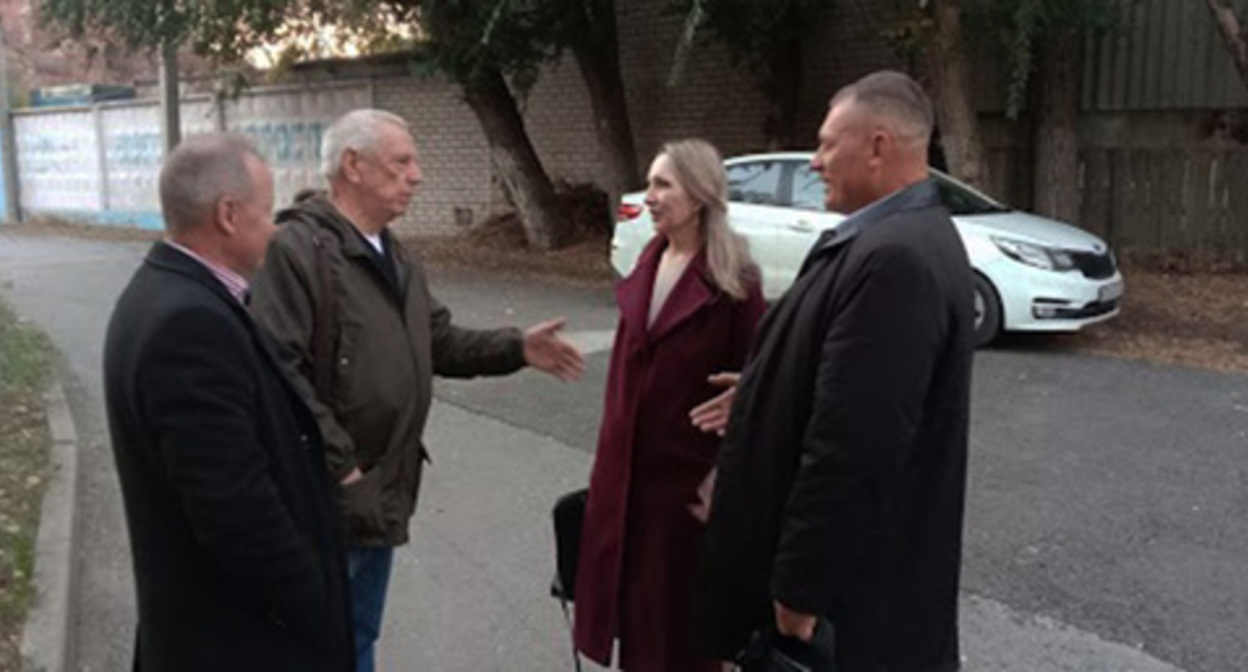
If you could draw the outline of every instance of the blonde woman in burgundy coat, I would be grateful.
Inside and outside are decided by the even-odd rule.
[[[696,515],[699,487],[714,466],[719,439],[692,426],[689,411],[720,391],[707,381],[715,373],[741,370],[764,307],[758,275],[744,240],[727,226],[726,179],[719,153],[705,141],[687,140],[666,145],[650,167],[646,200],[656,232],[632,272],[616,289],[620,317],[607,382],[604,410],[583,529],[576,589],[575,638],[578,649],[593,661],[609,666],[613,642],[619,639],[620,667],[629,672],[710,672],[721,668],[698,644],[693,616],[693,592],[704,523]]]

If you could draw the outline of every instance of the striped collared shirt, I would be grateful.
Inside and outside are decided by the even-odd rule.
[[[206,259],[190,249],[167,239],[164,241],[172,247],[193,259],[208,269],[224,286],[231,295],[242,304],[246,304],[246,298],[249,288],[249,283],[244,277],[230,269]]]

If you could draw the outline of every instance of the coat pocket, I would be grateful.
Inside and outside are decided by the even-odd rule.
[[[364,473],[359,480],[349,485],[339,486],[339,500],[344,519],[351,536],[356,539],[377,537],[385,534],[385,528],[380,475],[376,467]]]

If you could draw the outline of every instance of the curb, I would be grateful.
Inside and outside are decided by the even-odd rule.
[[[70,636],[76,583],[76,553],[78,469],[78,435],[58,373],[53,371],[45,393],[47,416],[51,439],[47,487],[44,494],[35,551],[34,578],[36,593],[25,626],[21,648],[24,672],[67,672],[72,658],[72,640]]]

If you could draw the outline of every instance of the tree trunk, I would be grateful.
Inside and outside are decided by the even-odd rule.
[[[1228,0],[1205,0],[1226,46],[1232,58],[1243,85],[1248,89],[1248,27],[1245,26]]]
[[[462,83],[465,100],[477,117],[490,145],[493,166],[502,183],[506,195],[516,210],[531,247],[543,251],[556,248],[567,239],[568,220],[562,211],[551,181],[544,169],[528,136],[516,101],[501,72],[496,67],[482,66],[475,74]]]
[[[1035,146],[1034,200],[1033,207],[1039,213],[1070,223],[1078,223],[1080,212],[1080,193],[1078,181],[1078,150],[1077,135],[1081,61],[1080,34],[1076,28],[1060,29],[1041,46],[1031,104]]]
[[[795,146],[796,122],[803,84],[803,46],[801,40],[796,38],[788,41],[775,51],[766,71],[767,80],[762,87],[768,102],[767,115],[764,122],[764,131],[768,148],[772,151],[791,149]]]
[[[605,156],[610,174],[610,184],[605,185],[612,210],[623,192],[636,188],[639,183],[639,167],[620,64],[614,1],[584,2],[585,39],[576,40],[572,48],[590,97],[599,147]]]
[[[967,43],[962,34],[961,19],[961,3],[957,0],[934,0],[935,26],[929,51],[929,71],[934,90],[933,100],[945,157],[953,174],[964,182],[988,191],[986,181],[985,153],[971,96],[973,88],[968,59],[963,47]]]

